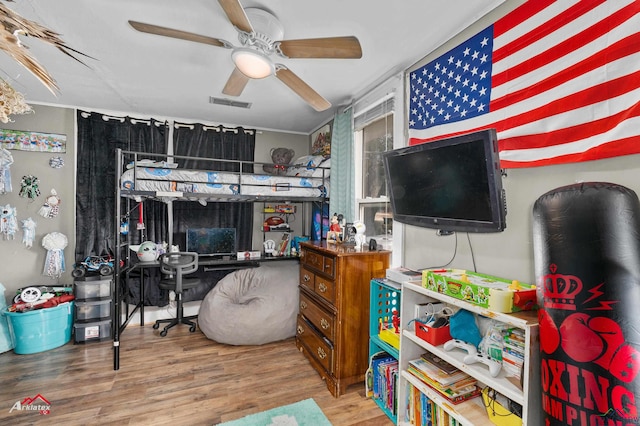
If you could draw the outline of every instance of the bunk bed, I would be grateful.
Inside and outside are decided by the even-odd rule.
[[[120,232],[120,225],[134,206],[150,201],[167,203],[168,209],[166,228],[169,248],[173,242],[173,201],[192,201],[204,204],[211,202],[319,202],[323,205],[328,204],[330,193],[330,168],[323,165],[293,165],[281,175],[272,175],[262,172],[263,166],[269,163],[203,158],[139,152],[116,149],[116,164],[115,249],[114,264],[115,301],[114,318],[116,324],[113,328],[114,356],[114,371],[119,369],[120,334],[137,311],[141,310],[141,326],[145,303],[141,299],[132,309],[125,303],[124,317],[122,310],[124,294],[121,285],[123,278],[130,270],[133,258],[128,247],[131,239]],[[200,169],[179,167],[190,162],[207,166]],[[235,268],[247,266],[238,258]]]

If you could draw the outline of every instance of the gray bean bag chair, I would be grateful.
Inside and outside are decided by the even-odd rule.
[[[198,323],[201,330],[208,338],[217,342],[233,345],[259,345],[292,337],[296,334],[296,319],[299,303],[299,264],[295,261],[278,261],[263,264],[256,268],[237,270],[224,277],[204,298],[198,314]]]

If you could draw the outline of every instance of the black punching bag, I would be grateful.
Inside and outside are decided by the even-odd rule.
[[[539,309],[543,425],[608,425],[623,426],[640,424],[638,409],[640,396],[640,203],[634,191],[616,184],[597,182],[588,182],[558,188],[539,197],[533,208],[533,239],[537,293]]]

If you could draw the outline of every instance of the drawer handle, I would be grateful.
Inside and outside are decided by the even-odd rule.
[[[326,354],[324,350],[320,347],[317,348],[317,353],[320,359],[325,359],[327,355]]]
[[[319,283],[318,288],[318,290],[322,293],[323,293],[327,292],[328,288],[324,283]]]
[[[321,322],[321,327],[326,330],[327,329],[330,327],[330,323],[324,318],[322,318],[320,322]]]
[[[297,328],[297,334],[299,335],[303,334],[304,330],[304,328],[302,326],[298,325]]]
[[[306,273],[303,277],[303,281],[305,282],[309,282],[311,279],[312,278],[308,275]]]
[[[331,269],[331,265],[330,264],[326,264],[325,266],[324,264],[324,268],[325,270],[329,270]]]
[[[307,308],[307,303],[305,301],[301,301],[300,304],[300,308],[304,310],[305,309]]]

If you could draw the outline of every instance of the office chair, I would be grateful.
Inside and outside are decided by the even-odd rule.
[[[171,252],[162,254],[159,259],[161,272],[166,275],[159,283],[159,288],[167,290],[173,290],[176,295],[177,309],[176,318],[168,319],[161,319],[156,321],[153,328],[158,329],[161,323],[168,323],[160,333],[162,337],[166,336],[168,329],[178,324],[185,324],[190,325],[190,332],[195,332],[197,324],[190,320],[197,318],[197,315],[184,317],[183,313],[182,294],[184,290],[196,287],[201,282],[200,278],[185,278],[183,276],[196,272],[198,268],[198,254],[193,252]]]

